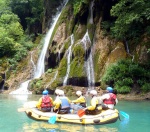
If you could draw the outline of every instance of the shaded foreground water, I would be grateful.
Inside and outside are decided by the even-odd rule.
[[[23,95],[0,95],[0,132],[149,132],[150,130],[150,102],[148,101],[119,101],[119,103],[117,106],[118,110],[123,111],[129,114],[130,118],[129,120],[125,120],[121,115],[121,121],[118,120],[116,123],[101,125],[82,125],[70,124],[62,123],[48,124],[48,122],[38,121],[33,120],[27,117],[25,113],[23,112],[17,112],[17,109],[21,107],[25,102],[29,101],[38,100],[40,96],[34,95],[27,95],[29,96]]]

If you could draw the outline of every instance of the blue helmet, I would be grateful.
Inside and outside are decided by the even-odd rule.
[[[110,93],[112,93],[113,92],[113,88],[111,87],[107,87],[106,90]]]
[[[49,94],[48,93],[47,89],[46,91],[45,89],[42,94],[45,95]]]

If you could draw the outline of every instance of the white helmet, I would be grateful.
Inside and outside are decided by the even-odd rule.
[[[91,90],[90,93],[92,95],[97,95],[97,91],[95,90]]]
[[[57,94],[58,96],[60,89],[56,89],[55,92],[56,96]]]
[[[61,96],[65,95],[64,94],[64,91],[63,90],[59,90],[59,93],[57,93]]]
[[[82,92],[81,91],[77,91],[76,94],[76,95],[81,96],[82,94]]]

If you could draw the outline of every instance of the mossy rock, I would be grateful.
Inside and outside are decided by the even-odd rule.
[[[73,56],[75,56],[80,59],[80,58],[83,59],[86,53],[85,52],[84,48],[81,43],[76,44],[73,48],[73,52],[72,50],[73,53]]]
[[[65,76],[66,75],[67,67],[67,58],[65,57],[63,57],[59,65],[58,72],[58,77],[60,77],[60,78]]]
[[[93,38],[95,30],[95,25],[93,24],[88,24],[88,28],[87,26],[89,35],[91,42],[93,39]]]
[[[98,59],[99,61],[99,52],[97,50],[94,55],[94,62],[93,60],[94,64],[94,69],[95,77],[95,81],[96,83],[99,79],[99,74],[100,76],[99,72],[100,74],[100,69],[102,68],[99,68],[103,66],[99,66]]]
[[[76,25],[73,32],[74,34],[74,40],[76,41],[82,39],[85,34],[87,30],[87,29],[86,25],[76,24]]]

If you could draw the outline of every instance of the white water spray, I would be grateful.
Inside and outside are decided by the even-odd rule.
[[[38,78],[44,73],[45,69],[45,65],[44,63],[45,57],[49,43],[49,42],[51,38],[52,33],[58,19],[60,15],[62,10],[60,11],[59,12],[55,17],[54,17],[52,26],[48,32],[45,38],[45,40],[40,56],[38,60],[37,66],[34,74],[34,78],[32,79]],[[11,92],[10,94],[33,94],[27,89],[28,87],[28,85],[31,80],[26,80],[28,81],[23,82],[17,90]],[[66,0],[65,3],[64,7],[67,3],[69,1],[67,0]],[[32,56],[31,58],[31,64],[32,62]]]
[[[66,75],[64,79],[63,86],[66,86],[67,85],[67,81],[69,76],[70,70],[70,62],[72,55],[72,46],[74,42],[74,36],[72,33],[71,38],[71,44],[68,49],[67,52],[67,70]]]
[[[90,89],[94,89],[95,80],[94,73],[93,63],[92,52],[92,47],[91,50],[88,56],[87,57],[86,61],[85,62],[85,67],[87,75],[88,82],[88,86]],[[83,44],[85,51],[87,51],[87,45],[91,45],[91,41],[89,37],[88,30],[87,30],[86,34],[84,36],[81,41]]]
[[[52,20],[54,21],[51,28],[50,29],[47,34],[45,38],[45,40],[42,51],[41,52],[40,56],[38,60],[37,67],[35,73],[34,78],[39,78],[45,71],[45,65],[44,60],[45,62],[45,57],[49,43],[49,42],[51,38],[51,36],[57,21],[61,13],[60,13]]]
[[[89,21],[92,25],[93,23],[93,12],[94,0],[93,0],[90,5],[90,17]]]

